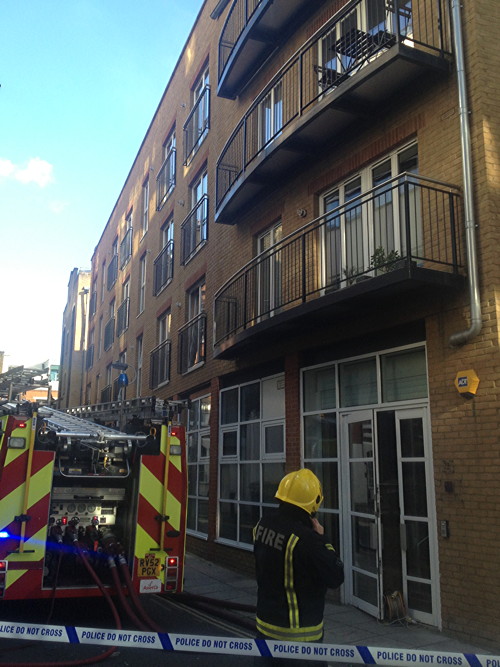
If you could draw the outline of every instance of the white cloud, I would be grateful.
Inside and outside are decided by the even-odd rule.
[[[50,201],[49,207],[51,211],[55,214],[59,214],[61,213],[67,208],[68,204],[69,203],[65,201],[55,200],[51,202]]]
[[[16,165],[8,159],[0,158],[0,177],[11,178],[16,180],[24,184],[34,183],[43,188],[53,181],[53,165],[38,157],[30,158],[26,166],[22,167]]]

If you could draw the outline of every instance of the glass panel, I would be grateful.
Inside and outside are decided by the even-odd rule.
[[[238,389],[235,388],[227,391],[221,392],[221,424],[226,424],[238,422]]]
[[[356,462],[350,464],[351,501],[351,506],[353,511],[368,514],[374,514],[375,510],[375,497],[373,481],[373,462]]]
[[[369,572],[376,573],[377,569],[376,549],[377,545],[376,526],[374,520],[361,517],[354,517],[352,519],[352,551],[353,565]]]
[[[340,372],[340,383],[341,405],[343,407],[372,404],[377,402],[377,387],[376,364],[375,358],[371,358],[365,360],[353,362],[342,363],[339,368]]]
[[[206,397],[200,400],[200,428],[208,427],[209,425],[210,414],[211,404],[211,397]]]
[[[198,532],[205,533],[203,534],[208,534],[208,501],[202,500],[198,500],[198,524],[197,528]]]
[[[208,458],[209,456],[210,444],[210,438],[209,434],[202,434],[201,437],[200,458]]]
[[[349,456],[356,459],[363,458],[373,458],[373,426],[371,420],[363,420],[365,421],[354,422],[349,425]]]
[[[325,254],[325,266],[326,282],[325,287],[338,287],[340,281],[344,276],[341,275],[341,257],[342,253],[341,236],[341,218],[339,214],[332,214],[327,216],[325,223],[325,246],[324,250]],[[338,190],[329,195],[325,200],[325,212],[328,213],[337,209],[340,204],[340,195]]]
[[[237,431],[229,431],[222,434],[222,456],[237,456]]]
[[[423,348],[382,356],[381,360],[382,386],[383,402],[390,402],[418,398],[427,397],[427,378],[425,352]]]
[[[188,495],[196,495],[197,489],[197,475],[198,471],[196,465],[190,465],[188,468]]]
[[[240,460],[260,460],[260,423],[252,423],[250,424],[245,424],[240,427]]]
[[[188,462],[196,462],[198,459],[198,433],[193,433],[188,435],[188,449],[187,453],[188,457]]]
[[[414,418],[412,419],[405,419],[400,421],[401,444],[402,454],[403,458],[420,458],[425,456],[424,444],[423,423],[421,418]]]
[[[241,408],[240,421],[246,421],[259,419],[260,415],[260,383],[255,383],[241,387]]]
[[[394,230],[392,191],[389,187],[382,185],[391,178],[391,161],[387,160],[372,170],[372,186],[377,188],[373,203],[374,252],[377,253],[372,256],[372,265],[376,266],[377,260],[383,263],[390,259],[395,259]]]
[[[407,548],[406,552],[407,570],[408,575],[411,576],[426,579],[430,579],[429,531],[427,522],[406,521]]]
[[[241,543],[252,544],[253,542],[253,529],[260,517],[260,509],[258,506],[250,505],[240,505],[240,534],[239,538]]]
[[[237,514],[238,508],[236,504],[232,503],[220,503],[219,535],[222,538],[230,540],[237,540]]]
[[[338,466],[336,462],[310,463],[309,461],[306,466],[313,471],[321,482],[324,496],[324,500],[322,506],[325,509],[339,509],[338,478]]]
[[[425,466],[425,462],[403,462],[402,467],[403,472],[404,498],[404,514],[414,516],[427,517],[426,481]]]
[[[275,496],[278,486],[285,473],[285,465],[283,461],[278,463],[267,463],[262,465],[263,487],[263,503],[277,503]]]
[[[306,459],[325,458],[337,458],[337,440],[336,417],[335,413],[329,414],[321,414],[304,417],[304,455]]]
[[[240,473],[241,477],[240,482],[240,500],[250,501],[258,503],[260,502],[260,464],[256,463],[254,464],[246,464],[240,466]]]
[[[344,272],[347,277],[355,275],[365,270],[365,261],[363,241],[364,236],[363,231],[363,223],[362,208],[360,204],[356,203],[349,206],[348,202],[361,195],[361,179],[358,177],[345,186],[345,241],[346,265],[344,268]]]
[[[325,529],[325,537],[334,547],[338,554],[340,551],[340,530],[339,515],[335,513],[320,511],[318,513],[318,519]]]
[[[208,498],[209,482],[209,464],[199,465],[198,472],[199,476],[198,487],[198,495]]]
[[[190,499],[188,503],[187,512],[187,529],[192,530],[196,530],[196,512],[197,504],[195,499]]]
[[[220,468],[220,498],[233,500],[237,499],[238,467],[237,465],[222,465]]]
[[[264,438],[265,454],[280,454],[284,452],[284,427],[281,423],[280,425],[264,426]]]
[[[303,383],[304,391],[304,412],[310,412],[320,410],[332,409],[336,408],[335,366],[326,368],[310,370],[304,373]]]
[[[363,574],[359,572],[353,572],[353,591],[355,596],[366,601],[376,607],[378,606],[378,592],[377,579]]]
[[[427,613],[432,614],[432,598],[431,585],[420,582],[408,581],[408,608],[418,610]]]
[[[189,417],[188,430],[193,430],[199,428],[199,401],[194,401],[189,411]],[[160,342],[165,340],[164,334],[160,331],[159,334],[159,338]]]

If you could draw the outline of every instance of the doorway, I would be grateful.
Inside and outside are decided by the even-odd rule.
[[[386,616],[386,596],[400,591],[406,604],[408,613],[415,620],[437,626],[439,621],[437,541],[431,452],[427,408],[417,408],[349,411],[341,414],[342,482],[342,521],[346,575],[344,589],[345,601],[381,619]]]

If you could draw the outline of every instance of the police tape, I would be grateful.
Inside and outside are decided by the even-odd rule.
[[[75,644],[94,644],[106,646],[145,648],[176,652],[214,653],[219,654],[282,658],[302,660],[338,662],[349,662],[350,664],[413,667],[418,664],[438,665],[457,667],[500,667],[500,656],[381,647],[354,646],[307,642],[292,642],[245,638],[220,637],[93,628],[23,623],[11,623],[0,620],[0,638],[20,638],[28,640],[47,641]]]

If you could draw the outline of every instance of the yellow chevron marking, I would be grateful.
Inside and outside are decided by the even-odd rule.
[[[141,469],[140,492],[147,501],[156,509],[160,511],[162,500],[162,495],[163,485],[143,463]]]
[[[139,523],[136,530],[136,537],[135,550],[134,554],[137,558],[141,558],[153,548],[158,548],[159,546],[158,542],[144,530]],[[158,554],[162,554],[164,552],[158,552]]]

